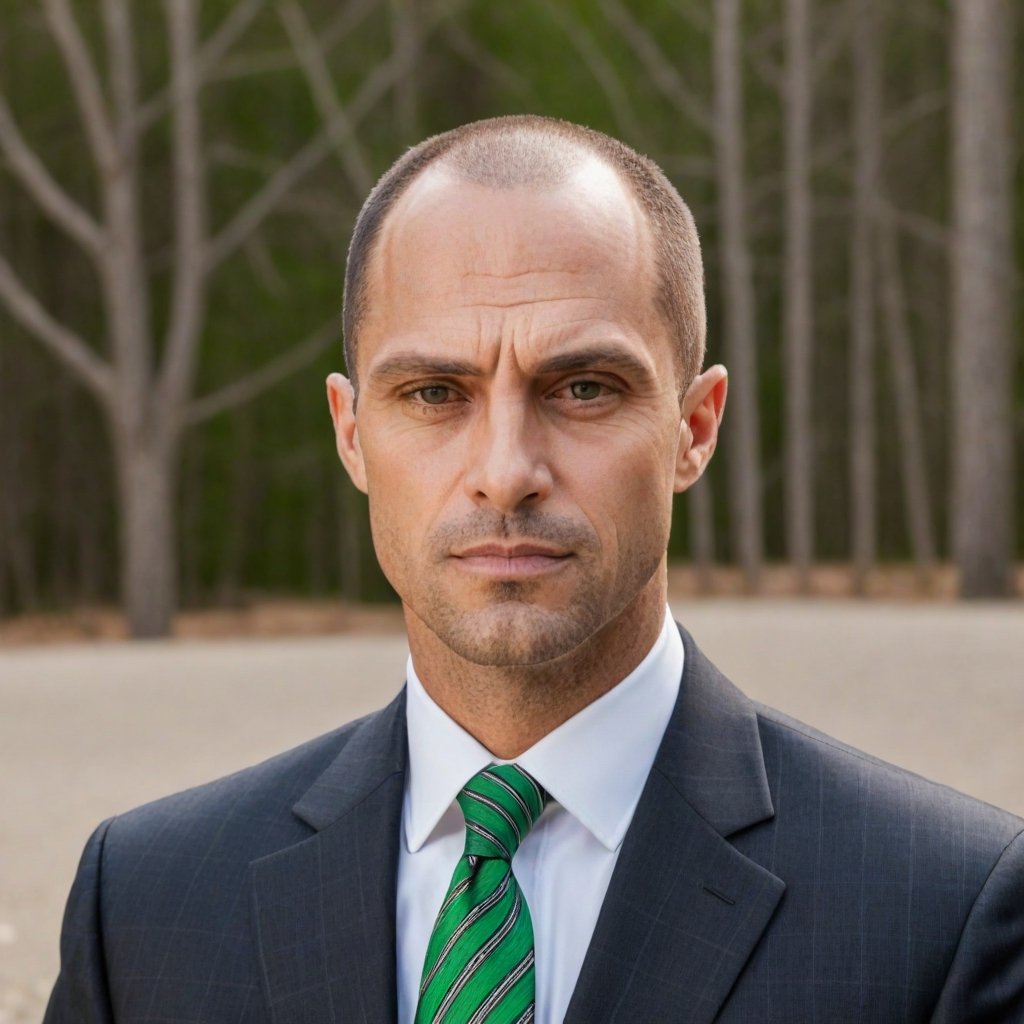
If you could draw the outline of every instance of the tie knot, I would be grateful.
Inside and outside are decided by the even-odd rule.
[[[492,765],[475,775],[459,793],[457,800],[464,813],[467,828],[465,854],[481,857],[511,860],[519,846],[543,810],[547,795],[540,785],[524,770],[513,764]]]

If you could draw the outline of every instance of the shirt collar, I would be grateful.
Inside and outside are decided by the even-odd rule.
[[[683,644],[668,608],[659,638],[638,666],[622,681],[514,759],[609,850],[617,850],[629,826],[678,695],[684,657]],[[430,838],[466,781],[497,758],[445,713],[425,691],[410,658],[407,667],[407,716],[409,763],[403,821],[408,850],[415,853]]]

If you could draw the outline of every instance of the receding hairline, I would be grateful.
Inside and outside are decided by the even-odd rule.
[[[453,189],[466,197],[468,189],[484,195],[508,195],[564,197],[568,199],[590,199],[596,212],[603,213],[615,202],[624,202],[629,211],[627,215],[639,231],[638,244],[642,262],[635,269],[642,270],[653,301],[658,285],[658,270],[655,258],[656,243],[649,220],[634,191],[613,166],[591,153],[582,150],[574,164],[566,166],[564,175],[539,180],[496,182],[467,175],[462,167],[444,157],[422,168],[397,197],[383,219],[365,262],[363,274],[367,286],[377,295],[388,252],[396,243],[396,232],[403,231],[403,222],[419,204],[437,199],[442,206],[450,202]],[[363,321],[372,315],[364,310]]]
[[[517,115],[474,122],[428,139],[404,154],[382,177],[368,197],[358,217],[351,242],[346,277],[344,321],[346,359],[350,376],[356,385],[357,334],[368,304],[369,282],[384,224],[414,183],[430,168],[446,171],[460,180],[493,189],[527,188],[544,190],[564,185],[585,162],[594,161],[607,168],[639,209],[650,233],[656,306],[674,342],[681,389],[699,372],[704,355],[705,321],[702,262],[696,229],[688,207],[657,165],[617,140],[581,125],[533,115]]]

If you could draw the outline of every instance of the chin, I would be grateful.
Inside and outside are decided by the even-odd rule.
[[[474,664],[490,667],[529,667],[551,662],[570,653],[600,629],[601,620],[594,607],[553,609],[507,600],[501,604],[473,611],[446,610],[447,614],[420,616],[442,643],[460,657]]]

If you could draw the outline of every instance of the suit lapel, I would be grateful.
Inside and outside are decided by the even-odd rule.
[[[648,1021],[706,1024],[714,1019],[775,910],[785,887],[781,880],[737,851],[726,837],[772,817],[773,811],[762,758],[756,715],[749,701],[706,660],[683,630],[685,664],[679,698],[624,843],[566,1017],[566,1024]]]
[[[395,890],[406,756],[404,691],[390,706],[360,722],[339,755],[292,810],[317,831],[309,839],[252,863],[257,930],[268,1000],[274,1024],[385,1024],[397,1018],[395,963]]]

